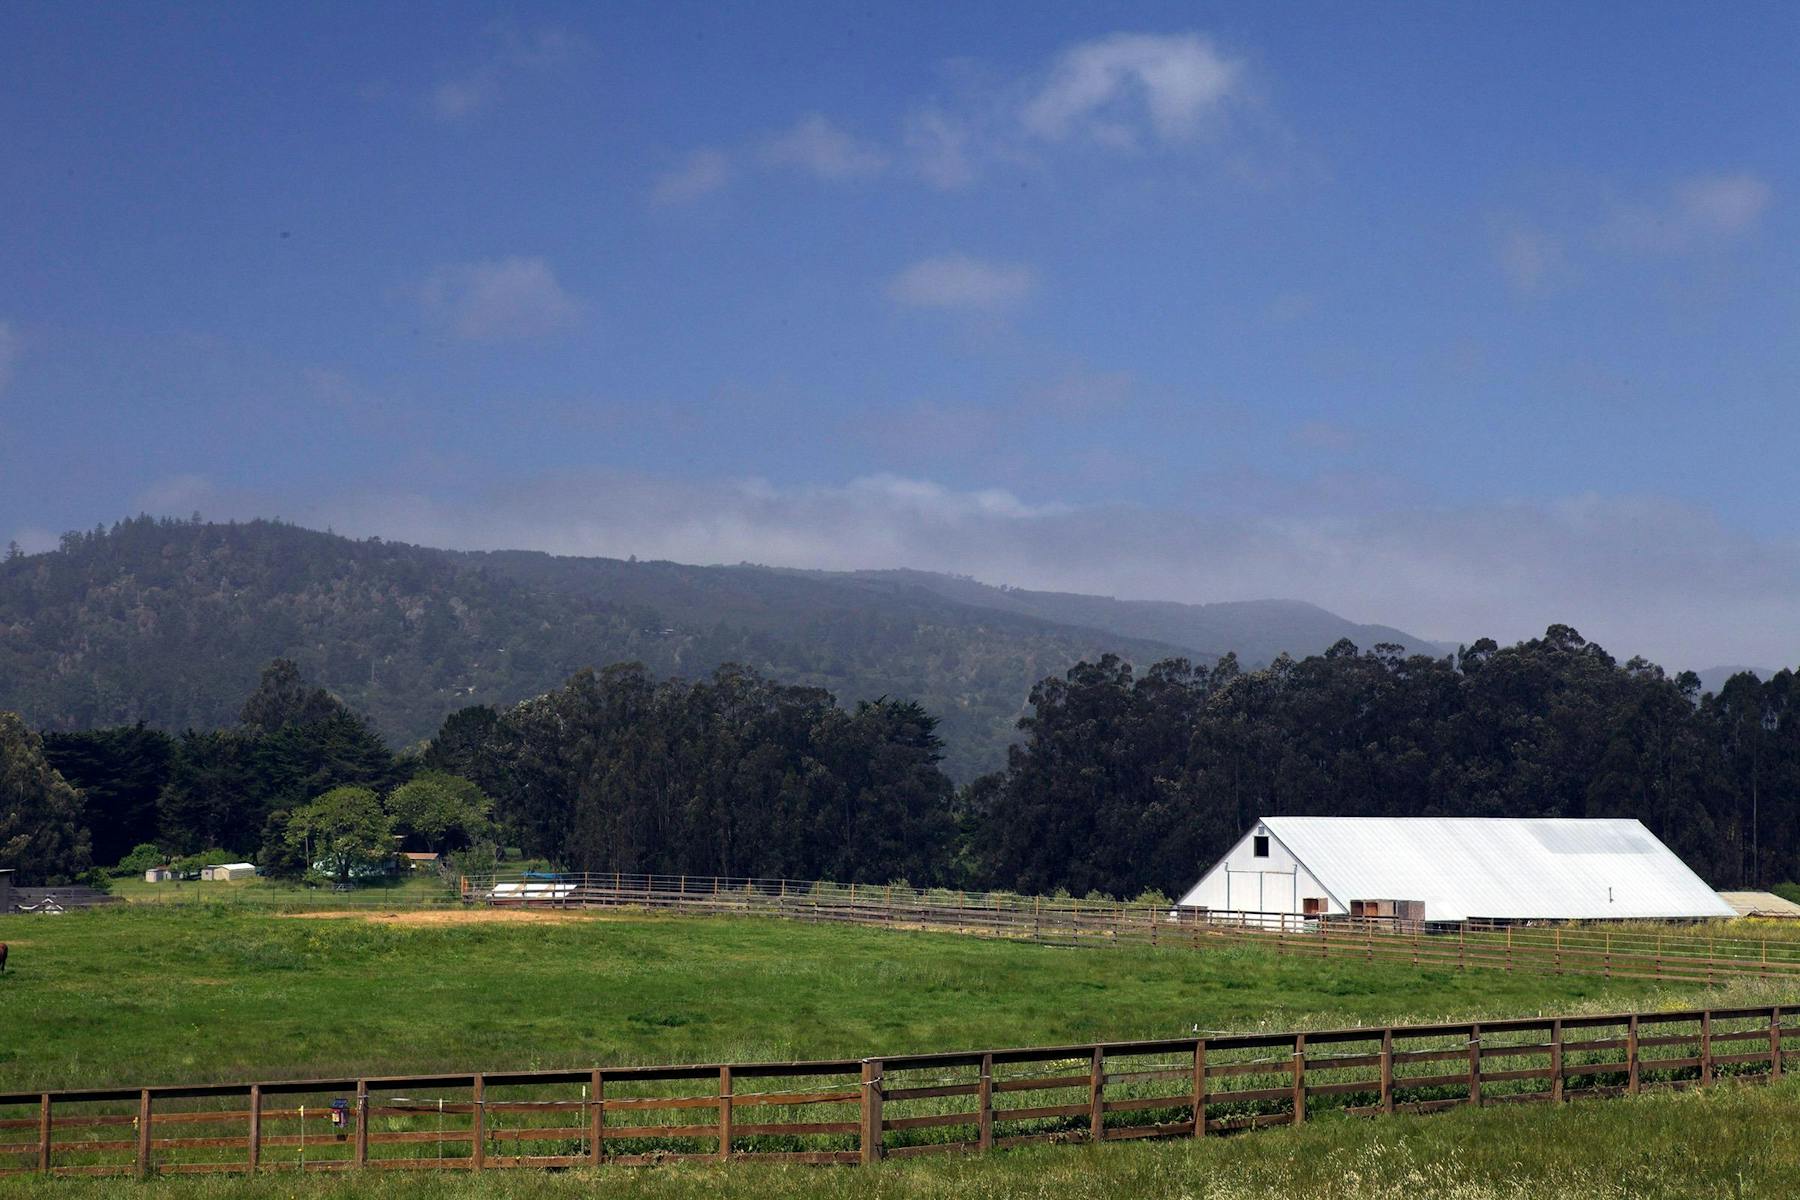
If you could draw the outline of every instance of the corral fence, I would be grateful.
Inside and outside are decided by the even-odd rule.
[[[1551,1103],[1705,1085],[1726,1078],[1758,1083],[1780,1078],[1800,1039],[1783,1042],[1785,1011],[1780,1007],[1599,1015],[1199,1037],[838,1060],[445,1074],[0,1094],[0,1174],[107,1175],[387,1169],[463,1170],[653,1164],[691,1160],[865,1164],[881,1159],[1049,1143],[1202,1136],[1348,1116],[1430,1112],[1463,1105]]]
[[[945,931],[1068,945],[1140,944],[1201,949],[1230,942],[1262,944],[1281,954],[1465,970],[1474,968],[1713,984],[1741,978],[1800,978],[1800,938],[1721,936],[1704,926],[1531,924],[1475,921],[1421,922],[1392,917],[1302,916],[1290,913],[1188,909],[1150,903],[812,881],[618,873],[531,872],[461,878],[458,891],[465,903],[540,909],[637,908],[705,915],[747,915]]]

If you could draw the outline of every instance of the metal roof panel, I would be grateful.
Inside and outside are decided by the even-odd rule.
[[[1341,899],[1400,899],[1425,901],[1427,921],[1481,918],[1530,919],[1641,919],[1733,916],[1733,909],[1636,819],[1412,817],[1264,817],[1263,823],[1328,890]]]

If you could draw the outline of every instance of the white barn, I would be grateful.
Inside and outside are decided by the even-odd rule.
[[[1183,908],[1302,915],[1350,914],[1352,901],[1386,900],[1423,902],[1425,921],[1568,919],[1583,920],[1732,917],[1732,908],[1636,819],[1265,817],[1177,902]]]

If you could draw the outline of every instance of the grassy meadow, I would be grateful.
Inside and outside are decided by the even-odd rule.
[[[1235,1031],[1709,1004],[1800,1003],[1793,984],[1740,983],[1727,989],[1282,957],[1261,946],[1064,948],[923,932],[750,919],[428,910],[407,905],[402,891],[338,915],[300,911],[254,885],[227,885],[170,902],[0,921],[13,961],[0,982],[0,1090],[487,1069],[841,1057]],[[155,1181],[142,1190],[181,1196],[555,1196],[581,1194],[796,1196],[1237,1196],[1276,1190],[1303,1196],[1759,1195],[1798,1166],[1794,1084],[1622,1101],[1361,1121],[1338,1118],[1199,1144],[1124,1144],[885,1164],[873,1172],[754,1165],[563,1173],[495,1171],[478,1181],[445,1174]],[[0,1195],[112,1196],[139,1186],[122,1181],[0,1180]]]
[[[181,1200],[537,1200],[626,1197],[636,1200],[770,1200],[938,1200],[1108,1200],[1143,1197],[1237,1200],[1274,1196],[1350,1200],[1731,1200],[1790,1197],[1800,1173],[1800,1080],[1767,1087],[1722,1086],[1704,1091],[1545,1107],[1461,1109],[1429,1117],[1324,1120],[1227,1138],[1028,1149],[979,1157],[926,1158],[859,1169],[745,1164],[541,1172],[509,1170],[482,1174],[396,1172],[335,1177],[280,1175],[152,1180],[0,1179],[0,1200],[38,1196],[59,1200],[177,1197]]]
[[[1589,977],[1469,972],[1280,957],[1258,946],[1224,946],[1200,952],[1132,946],[1070,949],[931,933],[747,919],[374,910],[340,917],[276,913],[227,901],[0,919],[0,939],[13,944],[12,966],[0,981],[0,1078],[19,1089],[432,1071],[832,1057],[1184,1035],[1193,1030],[1284,1028],[1698,1002],[1704,989]]]

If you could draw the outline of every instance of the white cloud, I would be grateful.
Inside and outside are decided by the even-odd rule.
[[[792,167],[807,171],[822,179],[833,181],[846,181],[880,174],[889,163],[886,154],[871,143],[863,142],[837,126],[822,115],[815,113],[803,117],[790,129],[769,139],[762,148],[762,160],[769,165]]]
[[[976,174],[971,158],[973,133],[965,121],[934,107],[928,107],[914,112],[906,118],[903,140],[918,174],[933,186],[943,190],[952,190],[971,184]]]
[[[1625,250],[1654,253],[1678,253],[1742,237],[1753,231],[1774,197],[1770,184],[1752,173],[1739,173],[1695,176],[1677,182],[1658,200],[1624,205],[1616,211],[1603,233],[1603,240]]]
[[[1056,141],[1079,133],[1111,144],[1136,144],[1144,115],[1157,136],[1167,141],[1190,137],[1242,90],[1246,74],[1243,64],[1222,55],[1209,39],[1194,33],[1160,35],[1117,33],[1072,47],[1059,57],[1047,81],[1022,108],[1021,117],[1027,130],[1039,137]]]
[[[468,76],[443,81],[431,89],[428,99],[430,111],[441,120],[452,121],[466,117],[487,107],[497,95],[497,81],[487,72],[478,72]]]
[[[1535,228],[1517,225],[1500,230],[1496,236],[1495,253],[1500,270],[1512,287],[1527,294],[1539,290],[1565,271],[1567,266],[1560,240]]]
[[[890,299],[905,306],[972,311],[995,312],[1015,307],[1027,299],[1036,288],[1035,274],[1028,266],[988,262],[958,253],[921,260],[907,267],[890,280],[886,290]]]
[[[952,95],[921,95],[911,104],[893,134],[869,139],[848,131],[820,112],[802,115],[793,126],[748,148],[763,167],[801,169],[830,182],[867,179],[892,172],[941,190],[961,189],[995,166],[1039,168],[1051,144],[1088,140],[1121,148],[1140,148],[1151,141],[1175,146],[1226,131],[1225,115],[1258,114],[1267,141],[1292,142],[1271,121],[1253,92],[1254,76],[1245,63],[1222,52],[1212,40],[1196,31],[1163,34],[1115,33],[1068,47],[1040,69],[1024,77],[999,77],[964,59],[945,66],[953,82]],[[1219,148],[1222,172],[1252,186],[1263,186],[1281,170],[1258,157],[1264,150],[1239,135],[1234,146]],[[1238,120],[1233,127],[1242,135],[1252,123]]]
[[[664,205],[686,204],[723,189],[731,180],[731,163],[726,153],[712,148],[702,148],[691,152],[679,166],[659,177],[652,185],[650,196],[653,203]]]
[[[507,80],[516,75],[547,71],[577,56],[587,47],[583,38],[568,31],[547,26],[527,33],[504,23],[490,28],[483,37],[489,46],[485,57],[473,67],[441,80],[428,91],[424,99],[426,110],[441,121],[456,122],[489,108],[498,99]]]
[[[23,338],[10,321],[0,320],[0,395],[4,395],[11,382],[15,369],[23,354],[24,347]]]
[[[1725,526],[1708,511],[1653,497],[1581,495],[1531,504],[1350,506],[1299,487],[1253,512],[1043,504],[1004,489],[951,487],[928,479],[876,474],[840,485],[784,488],[753,480],[683,481],[602,472],[499,483],[451,502],[405,492],[351,495],[286,507],[271,498],[236,515],[283,511],[316,526],[458,548],[527,548],[553,552],[836,569],[906,566],[968,574],[992,582],[1044,589],[1191,602],[1284,597],[1309,600],[1355,620],[1390,624],[1417,635],[1449,641],[1532,637],[1554,622],[1572,625],[1622,658],[1641,653],[1674,669],[1737,661],[1781,666],[1795,661],[1791,631],[1800,625],[1800,544],[1755,539]],[[169,485],[175,513],[203,493]]]
[[[509,257],[503,259],[446,265],[435,270],[418,288],[419,299],[429,317],[444,324],[464,339],[483,341],[515,340],[545,336],[570,327],[580,315],[580,303],[561,286],[548,262],[538,257]]]

